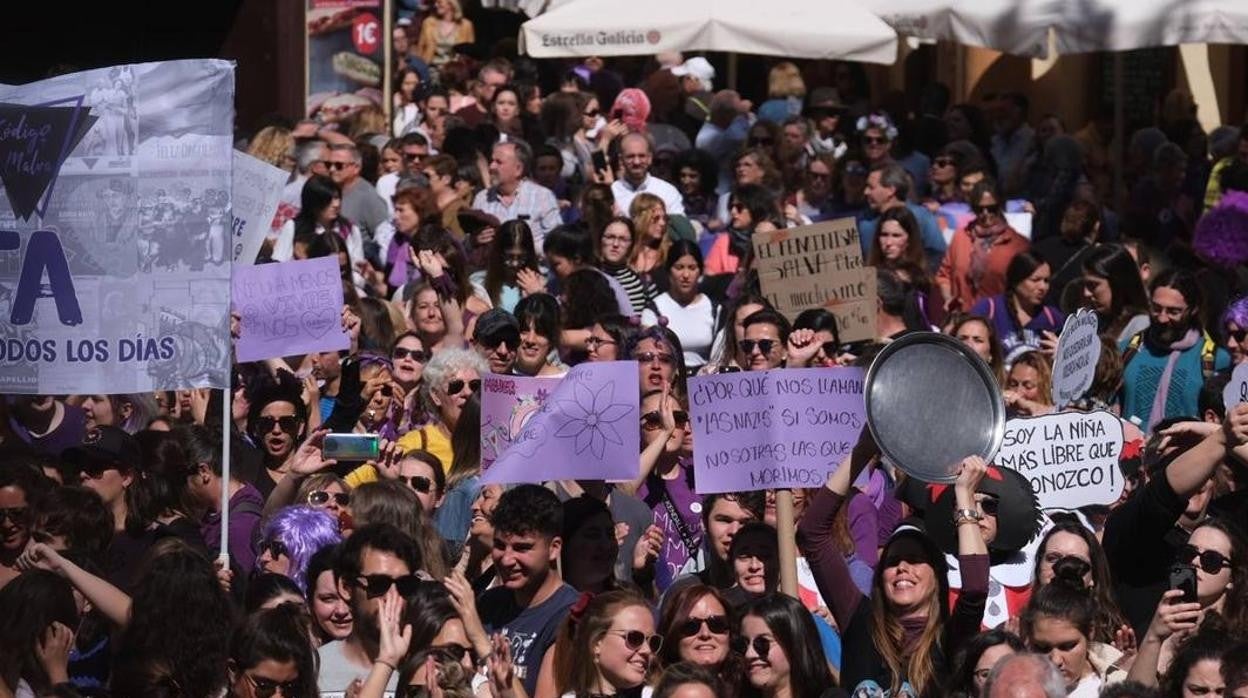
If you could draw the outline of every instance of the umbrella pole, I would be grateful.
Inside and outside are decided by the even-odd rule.
[[[738,78],[738,54],[734,52],[727,54],[728,65],[727,69],[728,75],[727,79],[728,85],[728,89],[737,90]]]
[[[1111,141],[1113,170],[1113,197],[1115,209],[1121,211],[1125,200],[1125,179],[1124,175],[1125,143],[1127,135],[1125,131],[1125,101],[1123,92],[1125,68],[1124,67],[1123,52],[1117,50],[1113,55],[1114,107],[1114,137]]]

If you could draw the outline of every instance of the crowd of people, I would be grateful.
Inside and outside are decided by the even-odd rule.
[[[767,101],[756,106],[723,88],[706,58],[659,55],[645,75],[626,77],[600,58],[569,64],[552,84],[531,60],[467,55],[475,31],[454,0],[436,0],[426,17],[397,26],[393,118],[364,110],[332,126],[304,119],[267,125],[243,144],[249,152],[292,173],[259,263],[333,256],[341,269],[349,349],[232,365],[232,388],[122,395],[5,396],[0,411],[0,696],[247,698],[427,696],[881,697],[1248,697],[1248,405],[1223,403],[1233,367],[1248,362],[1248,129],[1202,131],[1189,96],[1176,92],[1159,105],[1155,126],[1117,135],[1102,117],[1074,132],[1015,93],[951,106],[946,88],[872,98],[860,65],[836,64],[823,85],[790,61],[771,67]],[[886,343],[914,332],[942,332],[963,342],[990,367],[1010,417],[1105,409],[1118,416],[1124,436],[1120,501],[1068,511],[1040,511],[1027,477],[972,456],[960,463],[952,486],[918,482],[887,461],[868,429],[820,488],[795,491],[798,597],[781,593],[776,491],[700,494],[695,476],[689,381],[710,373],[867,365]],[[507,485],[483,484],[480,387],[489,373],[553,377],[589,361],[637,361],[640,414],[637,477],[625,483],[579,480]],[[772,308],[755,272],[753,234],[852,217],[877,285],[874,339],[846,343],[830,310],[810,307],[792,319]],[[1073,406],[1056,405],[1051,389],[1054,353],[1065,318],[1085,307],[1096,314],[1102,346],[1092,386]],[[328,434],[378,434],[380,455],[361,463],[325,457]],[[1115,137],[1129,143],[1118,197],[1109,153]]]

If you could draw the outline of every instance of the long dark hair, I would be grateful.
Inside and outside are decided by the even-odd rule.
[[[1036,254],[1030,251],[1022,251],[1015,254],[1008,264],[1006,271],[1006,283],[1004,295],[1008,318],[1011,326],[1017,331],[1019,330],[1017,314],[1018,304],[1015,291],[1016,287],[1031,276],[1040,267],[1048,264],[1048,262]],[[1043,308],[1043,299],[1040,306]]]
[[[838,345],[841,343],[838,324],[836,316],[828,310],[823,308],[809,308],[804,310],[795,318],[792,326],[792,330],[809,329],[816,333],[827,330],[832,336],[832,341]]]
[[[406,597],[401,620],[401,625],[411,625],[411,650],[399,667],[399,686],[407,686],[415,673],[425,662],[427,654],[424,650],[430,647],[444,625],[449,621],[460,618],[449,593],[440,581],[429,581],[419,585],[415,591]]]
[[[1101,334],[1116,337],[1135,315],[1146,313],[1149,306],[1149,299],[1140,276],[1138,265],[1126,247],[1114,244],[1095,246],[1084,259],[1082,265],[1082,273],[1106,279],[1111,289],[1111,307],[1109,313],[1102,317]]]
[[[537,270],[539,266],[532,230],[526,221],[516,219],[507,221],[499,227],[494,240],[490,247],[486,268],[484,287],[492,302],[496,307],[501,303],[501,292],[507,277],[504,258],[506,251],[517,246],[523,251],[525,259],[521,267]]]
[[[1029,602],[1022,615],[1023,636],[1029,643],[1037,622],[1041,618],[1059,619],[1067,622],[1079,630],[1089,644],[1093,641],[1097,612],[1096,603],[1082,578],[1082,571],[1073,566],[1061,566],[1054,569],[1055,575],[1051,583],[1041,587],[1033,593]]]
[[[595,268],[585,268],[573,272],[566,278],[562,280],[562,290],[565,301],[562,305],[562,327],[570,329],[588,329],[597,317],[614,312],[618,312],[618,303],[606,276]],[[552,342],[557,343],[557,337]]]
[[[474,392],[464,404],[461,409],[460,417],[451,436],[453,458],[446,482],[446,490],[453,488],[461,481],[479,473],[481,453],[480,448],[480,395]]]
[[[283,604],[271,609],[257,610],[246,617],[231,638],[229,657],[232,671],[240,674],[266,660],[295,664],[297,673],[291,698],[315,698],[319,695],[317,685],[317,662],[309,640],[309,617],[305,610],[294,604]]]
[[[1203,626],[1196,633],[1186,640],[1175,654],[1169,667],[1160,680],[1161,698],[1183,698],[1185,682],[1192,668],[1202,661],[1211,660],[1221,663],[1223,655],[1228,648],[1228,639],[1224,634]],[[1232,693],[1228,689],[1227,694]]]
[[[315,235],[320,213],[331,204],[334,198],[341,199],[342,193],[340,188],[329,176],[313,174],[308,178],[301,191],[301,208],[294,220],[294,236],[298,238],[306,236]]]
[[[740,618],[755,616],[763,620],[774,638],[788,658],[790,667],[790,684],[794,698],[803,698],[820,695],[827,688],[835,685],[824,656],[817,628],[809,611],[797,600],[784,594],[768,594],[750,602],[743,610]],[[760,695],[756,688],[746,686],[743,695]]]
[[[1096,602],[1097,610],[1093,633],[1094,640],[1108,644],[1114,640],[1114,633],[1126,622],[1112,595],[1113,584],[1109,564],[1104,549],[1093,533],[1073,518],[1059,518],[1055,515],[1054,525],[1046,532],[1037,549],[1033,571],[1033,589],[1039,588],[1040,569],[1045,556],[1044,552],[1050,539],[1058,533],[1065,533],[1079,537],[1088,546],[1091,565],[1092,587],[1089,592]],[[1058,571],[1055,566],[1054,573],[1056,577]]]
[[[771,304],[767,298],[757,291],[747,291],[736,297],[722,307],[715,325],[715,344],[720,344],[719,336],[722,335],[723,354],[721,356],[721,362],[726,365],[733,360],[737,353],[737,342],[734,329],[735,317],[740,308],[749,305],[760,305],[765,309],[771,309]]]
[[[1001,645],[1007,645],[1016,653],[1026,652],[1025,645],[1019,637],[1011,632],[999,628],[981,632],[966,642],[955,654],[950,682],[948,686],[949,695],[958,698],[969,698],[976,695],[974,686],[975,670],[980,659],[988,649]]]
[[[75,631],[78,625],[78,614],[74,599],[72,586],[62,577],[49,571],[34,569],[21,574],[0,590],[0,618],[4,619],[5,629],[0,635],[0,679],[15,693],[20,679],[25,679],[36,694],[42,695],[52,687],[36,653],[36,648],[50,625],[56,621]]]
[[[192,507],[184,498],[185,484],[189,471],[195,464],[190,462],[182,439],[172,432],[161,432],[145,430],[135,435],[143,455],[144,475],[132,488],[138,492],[137,501],[140,519],[151,522],[168,513],[187,518]]]
[[[876,231],[868,258],[867,264],[874,267],[889,266],[896,268],[904,268],[908,271],[913,267],[924,270],[926,262],[919,223],[913,213],[906,206],[897,206],[880,214],[876,226]],[[884,223],[890,221],[896,222],[907,233],[907,249],[904,257],[899,263],[891,264],[885,262],[881,246],[879,233]]]

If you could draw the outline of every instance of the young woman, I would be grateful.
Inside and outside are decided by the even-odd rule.
[[[729,697],[735,695],[724,688],[725,684],[704,668],[687,661],[668,666],[656,684],[652,698],[716,698],[720,696]]]
[[[969,200],[974,217],[965,227],[954,234],[936,278],[947,312],[973,308],[981,299],[1003,293],[1008,287],[1006,281],[1006,267],[1015,255],[1028,249],[1029,241],[1011,228],[1004,215],[1004,199],[994,182],[987,179],[974,187]]]
[[[736,696],[743,668],[740,656],[733,651],[731,644],[732,634],[736,624],[728,604],[719,591],[709,585],[693,584],[678,588],[664,600],[658,630],[664,639],[660,661],[663,666],[669,668],[680,663],[692,664],[706,669],[724,685],[733,690],[721,695]]]
[[[0,688],[7,689],[9,695],[26,696],[53,695],[54,687],[69,683],[69,654],[79,622],[80,611],[71,584],[56,573],[42,570],[29,570],[0,589],[0,617],[5,618],[5,630],[0,635]]]
[[[505,135],[511,138],[524,138],[524,128],[521,122],[521,108],[519,91],[516,86],[509,84],[497,88],[490,106],[490,121],[498,130],[501,135]]]
[[[132,394],[130,395],[88,395],[83,398],[81,405],[86,418],[86,428],[91,429],[100,426],[117,426],[132,435],[143,429],[157,414],[158,408],[153,396],[149,394]]]
[[[810,502],[799,526],[798,542],[812,569],[820,594],[829,602],[843,639],[841,674],[842,684],[857,695],[875,696],[896,695],[902,689],[920,697],[943,695],[951,657],[979,630],[988,591],[989,561],[978,518],[975,491],[987,471],[987,463],[973,456],[961,462],[954,488],[959,518],[955,520],[962,587],[953,612],[948,611],[948,584],[944,554],[928,536],[905,526],[894,533],[884,547],[873,577],[871,599],[864,598],[857,590],[842,553],[833,543],[835,516],[858,473],[873,454],[864,451],[843,461]]]
[[[644,598],[631,591],[611,591],[594,596],[579,618],[575,618],[575,634],[563,660],[558,656],[566,653],[556,649],[556,664],[567,662],[568,671],[556,673],[557,688],[564,698],[587,698],[598,695],[637,696],[648,698],[653,691],[646,685],[654,659],[661,649],[662,637],[656,634],[652,610]]]
[[[1015,255],[1006,268],[1004,293],[982,299],[971,308],[971,314],[986,318],[994,323],[1007,364],[1011,364],[1021,352],[1040,349],[1050,353],[1056,350],[1057,335],[1061,330],[1066,316],[1058,309],[1043,302],[1050,288],[1051,268],[1043,259],[1030,251],[1024,251]]]
[[[687,373],[684,363],[683,349],[679,338],[673,331],[662,325],[656,325],[639,332],[625,348],[623,355],[638,361],[641,365],[639,376],[639,388],[642,394],[667,388],[676,396],[685,396]]]
[[[499,227],[494,241],[491,245],[486,270],[473,273],[473,283],[483,287],[494,305],[511,313],[522,296],[531,294],[534,289],[527,289],[518,282],[522,269],[535,276],[542,276],[541,268],[534,246],[533,233],[525,220],[512,220],[504,223]]]
[[[728,210],[723,219],[728,221],[728,231],[717,236],[706,256],[706,275],[735,274],[752,251],[751,238],[758,224],[777,217],[776,198],[761,184],[740,184],[733,189],[727,206]]]
[[[1016,358],[1012,364],[1003,387],[1007,410],[1017,415],[1028,416],[1038,416],[1049,413],[1053,408],[1053,401],[1051,392],[1052,370],[1050,362],[1046,356],[1037,351],[1027,351]]]
[[[776,591],[779,579],[779,555],[776,528],[764,522],[750,522],[741,527],[732,538],[728,556],[732,565],[735,584],[724,594],[730,605],[740,607],[753,600]]]
[[[756,311],[770,308],[770,302],[759,293],[746,292],[724,306],[720,312],[716,324],[716,336],[711,352],[710,369],[716,372],[723,372],[727,370],[740,370],[735,361],[738,351],[737,343],[744,338],[744,320]]]
[[[1232,366],[1248,361],[1248,296],[1242,296],[1229,303],[1221,318],[1222,327],[1225,338],[1225,347],[1231,355]]]
[[[396,71],[393,80],[393,107],[394,115],[391,134],[396,137],[404,135],[420,125],[421,115],[419,104],[417,103],[416,92],[421,83],[420,75],[415,69],[405,66]],[[383,169],[386,165],[386,149],[382,150],[382,159]],[[401,162],[401,152],[395,149],[399,154],[399,161]],[[384,170],[387,172],[396,170]]]
[[[797,599],[782,594],[770,594],[752,601],[744,610],[738,627],[737,650],[743,656],[748,687],[742,694],[767,698],[811,698],[828,694],[835,685],[822,651],[818,631],[810,614]]]
[[[673,163],[673,169],[677,175],[676,185],[681,195],[686,217],[701,224],[707,232],[718,232],[718,228],[722,227],[723,219],[716,219],[717,198],[715,192],[718,176],[718,168],[709,154],[704,151],[696,149],[689,149],[678,154]]]
[[[561,314],[560,323],[562,329],[561,338],[584,338],[583,342],[588,342],[588,334],[597,318],[618,312],[618,304],[607,277],[595,269],[580,269],[567,276],[561,285],[559,301]],[[562,356],[566,363],[575,364],[586,358],[586,351],[579,348],[563,347]]]
[[[1083,304],[1097,312],[1100,326],[1100,333],[1119,343],[1128,339],[1149,326],[1149,299],[1134,258],[1126,247],[1115,245],[1103,245],[1096,247],[1083,258],[1082,266],[1083,278]]]
[[[1097,610],[1095,602],[1075,569],[1058,567],[1058,574],[1052,581],[1035,592],[1023,614],[1021,623],[1024,638],[1030,651],[1047,656],[1062,674],[1069,696],[1077,698],[1096,698],[1102,687],[1126,679],[1126,673],[1114,665],[1122,656],[1116,648],[1095,641],[1094,633]]]
[[[436,0],[433,6],[434,12],[425,17],[421,25],[415,53],[419,58],[436,71],[454,58],[454,45],[465,43],[473,43],[475,39],[475,31],[472,21],[464,17],[459,0]]]
[[[266,521],[261,532],[261,541],[258,547],[257,569],[289,577],[301,591],[306,590],[309,581],[307,577],[307,566],[312,555],[324,547],[338,544],[341,540],[338,519],[324,511],[306,506],[296,505],[281,509]]]
[[[914,215],[907,207],[899,206],[882,213],[878,220],[877,230],[868,259],[868,266],[893,270],[903,280],[925,293],[930,293],[932,286],[931,279],[926,270],[927,263],[918,222]]]
[[[316,552],[310,559],[307,571],[308,586],[306,594],[307,604],[312,616],[314,639],[318,645],[346,638],[351,634],[354,620],[348,599],[342,596],[335,577],[334,568],[339,546],[327,546]]]
[[[643,279],[629,264],[638,243],[637,229],[630,218],[620,216],[611,219],[602,230],[599,242],[599,268],[616,279],[627,293],[635,314],[640,314],[651,304],[657,292],[654,284]]]
[[[670,245],[665,262],[668,277],[667,290],[654,299],[654,308],[643,314],[642,323],[647,326],[653,325],[663,320],[669,328],[682,338],[685,366],[693,371],[707,363],[713,339],[717,308],[711,299],[698,289],[703,267],[702,254],[697,244],[687,240],[677,240]]]
[[[786,366],[795,368],[804,366],[831,367],[838,366],[841,359],[839,331],[836,316],[828,310],[821,308],[811,308],[801,312],[794,321],[790,336]]]
[[[995,629],[980,633],[970,640],[966,644],[955,656],[949,689],[949,695],[953,698],[981,698],[984,685],[995,664],[1004,657],[1014,654],[1025,652],[1026,648],[1021,639],[1012,633],[1002,629]]]
[[[249,615],[263,609],[273,608],[286,603],[291,603],[306,611],[307,607],[303,597],[304,592],[297,587],[291,579],[283,574],[265,572],[255,575],[248,581],[243,603],[244,614]]]
[[[629,215],[633,222],[637,233],[637,241],[634,245],[628,262],[629,266],[644,282],[660,282],[657,271],[666,255],[672,241],[667,233],[668,215],[662,199],[655,195],[642,192],[635,197],[630,206]]]
[[[1223,633],[1202,629],[1186,641],[1169,668],[1160,679],[1161,698],[1200,698],[1204,696],[1222,696],[1227,687],[1223,675],[1223,656],[1227,649],[1227,639]]]
[[[353,270],[355,263],[365,260],[362,235],[359,228],[341,216],[342,193],[338,185],[326,175],[311,175],[304,185],[301,194],[301,207],[298,215],[284,224],[279,233],[271,257],[276,262],[290,261],[294,256],[294,244],[297,239],[306,239],[332,232],[345,242]],[[364,288],[364,277],[360,275],[354,282],[357,287]]]
[[[463,571],[477,594],[494,585],[497,576],[493,566],[491,551],[493,550],[494,532],[491,516],[504,490],[501,485],[487,484],[481,488],[471,507],[472,518],[468,533],[468,539],[456,568]]]
[[[564,581],[579,591],[594,594],[618,588],[614,573],[619,547],[614,531],[614,523],[610,511],[604,502],[590,496],[581,496],[566,500],[563,504],[563,546],[561,551],[560,568]]]
[[[389,349],[391,368],[390,372],[393,383],[401,389],[402,393],[401,417],[398,421],[397,431],[401,434],[420,424],[421,417],[418,397],[425,366],[431,358],[431,352],[427,351],[419,334],[409,331],[397,337]]]
[[[567,367],[558,360],[562,327],[558,301],[550,294],[538,293],[524,298],[516,307],[516,319],[520,326],[520,342],[514,369],[518,374],[531,376],[546,375],[561,375],[567,372]]]
[[[587,361],[614,361],[625,355],[626,348],[635,342],[640,326],[638,318],[627,318],[613,313],[599,317],[591,327],[589,336],[586,340]]]
[[[1004,385],[1004,361],[1000,343],[997,337],[994,325],[983,317],[970,315],[959,318],[955,317],[949,333],[970,348],[987,363],[997,379],[998,385]]]
[[[316,676],[317,670],[313,650],[308,640],[306,615],[299,606],[284,605],[259,611],[248,616],[234,633],[230,643],[228,698],[260,698],[274,695],[279,689],[283,698],[316,698],[318,694]]]

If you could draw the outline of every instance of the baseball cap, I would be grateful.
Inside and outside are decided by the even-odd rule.
[[[496,347],[501,343],[506,343],[512,347],[518,346],[520,331],[518,322],[512,314],[500,308],[492,308],[478,317],[474,333],[474,339],[477,344],[489,347]]]
[[[688,76],[694,77],[708,86],[715,77],[715,70],[711,64],[703,57],[691,57],[682,64],[671,69],[672,74],[679,77]]]
[[[134,437],[120,428],[113,426],[103,426],[90,429],[85,433],[82,445],[66,449],[62,454],[62,459],[66,464],[81,470],[90,465],[107,466],[120,466],[119,469],[129,471],[137,469],[141,466],[142,455],[138,442]]]

